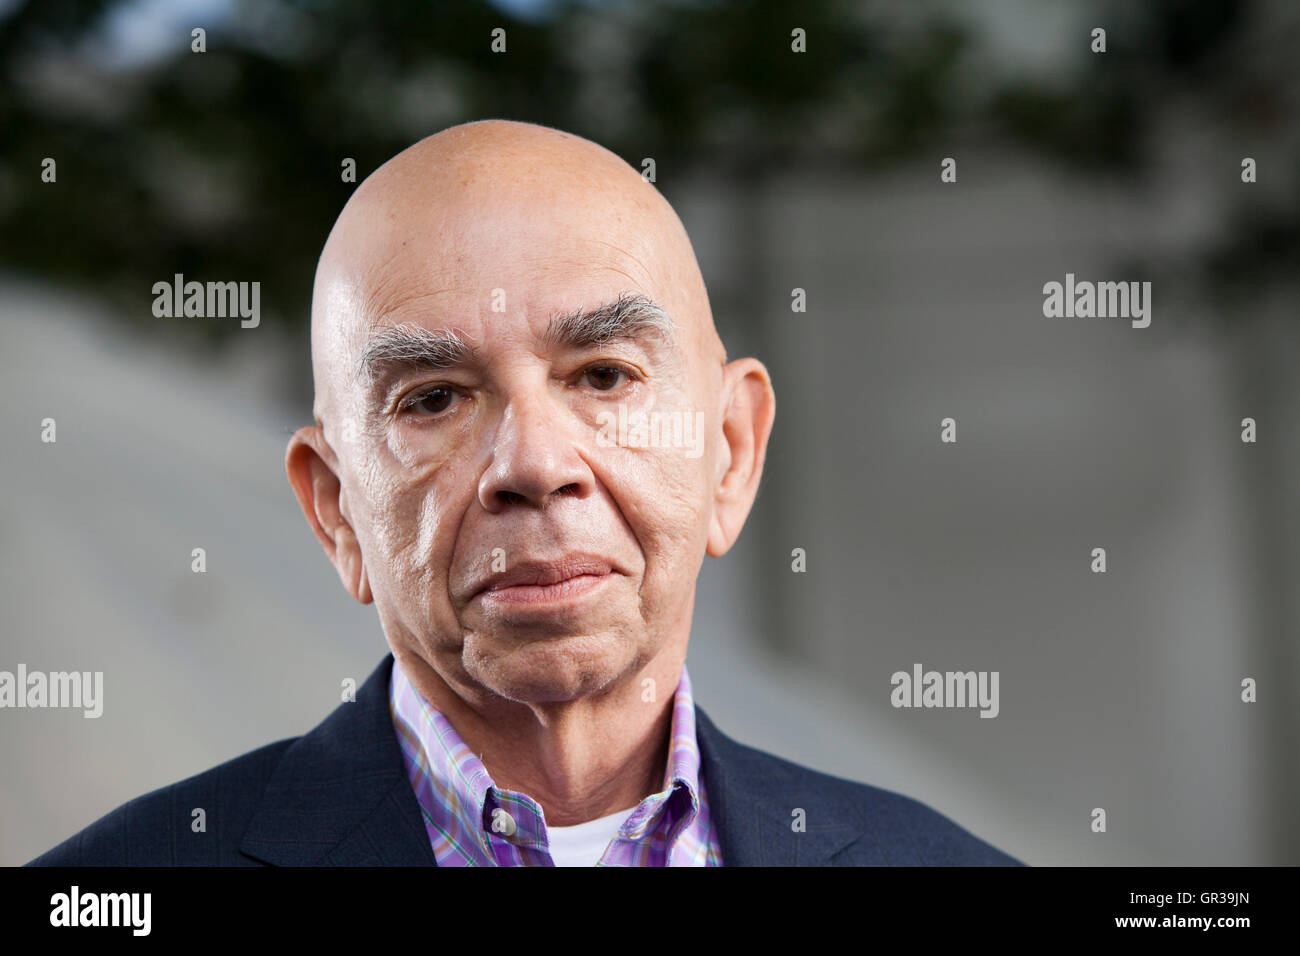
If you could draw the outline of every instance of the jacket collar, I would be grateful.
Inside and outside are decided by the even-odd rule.
[[[354,702],[343,702],[326,720],[288,747],[274,770],[239,846],[244,855],[278,866],[436,866],[412,785],[407,778],[388,703],[388,684],[394,659],[389,653],[358,691]],[[724,735],[696,704],[695,711],[703,778],[725,866],[827,865],[834,854],[860,837],[860,828],[847,822],[826,824],[819,821],[844,819],[830,802],[800,784],[800,768],[743,745]],[[806,809],[808,823],[804,832],[794,832],[792,810]]]

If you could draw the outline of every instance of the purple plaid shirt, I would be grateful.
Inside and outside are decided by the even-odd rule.
[[[438,866],[553,866],[542,807],[525,794],[497,788],[477,755],[471,752],[444,715],[421,697],[395,660],[389,687],[390,709],[408,772]],[[670,756],[662,790],[643,799],[629,814],[597,864],[601,866],[718,866],[722,864],[716,829],[711,824],[695,732],[694,706],[688,675],[684,666],[673,704]],[[514,834],[493,831],[493,814],[503,809],[517,824]]]

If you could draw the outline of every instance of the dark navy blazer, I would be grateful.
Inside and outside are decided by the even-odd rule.
[[[193,777],[128,802],[28,864],[42,866],[253,866],[269,864],[283,866],[432,866],[435,859],[405,767],[389,710],[388,685],[393,659],[390,653],[359,690],[355,701],[344,703],[308,734],[267,745]],[[888,791],[820,773],[738,743],[723,734],[697,705],[697,737],[712,818],[719,833],[723,866],[1022,865],[916,800]],[[205,809],[206,833],[191,829],[194,808]],[[804,832],[792,829],[795,808],[806,810]]]

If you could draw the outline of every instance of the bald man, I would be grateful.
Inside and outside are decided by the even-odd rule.
[[[589,141],[543,126],[494,120],[456,126],[409,147],[365,180],[342,211],[323,249],[313,290],[311,339],[316,421],[291,437],[285,470],[308,523],[353,599],[374,604],[391,652],[351,701],[306,736],[276,743],[123,806],[34,862],[44,864],[741,866],[745,865],[1010,864],[1017,862],[911,798],[812,771],[732,741],[695,705],[686,664],[697,578],[704,556],[724,556],[738,537],[757,493],[776,406],[768,372],[755,358],[727,361],[688,235],[667,201],[626,162]],[[192,833],[189,807],[209,807],[206,834]]]

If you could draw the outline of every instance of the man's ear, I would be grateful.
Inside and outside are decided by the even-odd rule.
[[[286,452],[286,473],[306,519],[338,573],[345,588],[354,599],[363,604],[371,603],[373,599],[358,541],[346,516],[347,506],[338,476],[330,463],[334,456],[325,442],[322,429],[316,425],[300,428],[291,438]]]
[[[756,496],[762,473],[769,438],[775,415],[775,394],[766,367],[755,358],[743,358],[730,363],[724,367],[723,391],[726,396],[722,422],[724,439],[714,490],[714,503],[706,550],[708,556],[719,557],[728,551],[738,537]]]

